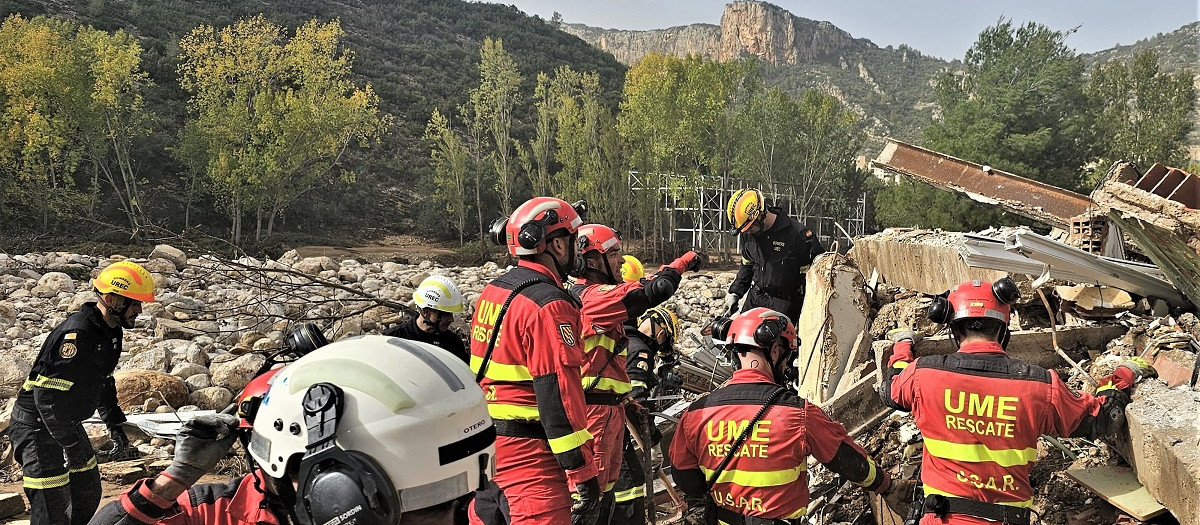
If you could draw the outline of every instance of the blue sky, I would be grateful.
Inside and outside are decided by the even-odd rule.
[[[905,44],[925,54],[947,59],[962,58],[981,30],[1006,16],[1018,23],[1036,21],[1057,30],[1080,29],[1067,40],[1079,53],[1093,52],[1177,29],[1200,18],[1200,0],[1011,0],[989,1],[967,0],[808,0],[774,0],[776,4],[801,17],[830,22],[858,38],[867,38],[882,47]],[[555,11],[562,13],[564,21],[608,28],[637,30],[656,29],[695,23],[719,24],[725,0],[510,0],[496,3],[513,4],[526,13],[549,19]]]

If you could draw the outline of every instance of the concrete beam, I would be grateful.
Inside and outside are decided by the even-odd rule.
[[[1073,218],[1083,214],[1096,206],[1088,197],[1077,193],[892,139],[889,139],[879,157],[871,163],[872,170],[894,176],[905,176],[942,190],[960,194],[980,202],[997,206],[1009,212],[1067,230]]]
[[[1117,450],[1136,470],[1138,479],[1151,495],[1169,509],[1182,525],[1200,525],[1200,392],[1182,388],[1170,389],[1160,381],[1150,380],[1140,383],[1133,391],[1133,403],[1126,408],[1128,435],[1118,434]]]
[[[858,238],[847,255],[857,264],[863,274],[870,275],[874,269],[887,284],[927,294],[939,294],[963,282],[974,280],[994,281],[1009,274],[1001,271],[969,267],[964,261],[960,249],[966,238],[960,233],[947,233],[924,230],[914,230],[906,232],[889,232]]]
[[[804,305],[797,323],[799,342],[797,364],[800,375],[798,391],[801,396],[818,403],[833,397],[847,369],[859,364],[850,361],[862,334],[869,328],[868,315],[870,303],[864,290],[865,279],[853,261],[839,254],[832,252],[821,255],[808,270]]]
[[[878,423],[881,417],[892,411],[884,405],[877,391],[878,385],[882,380],[877,370],[866,376],[858,379],[854,384],[832,399],[817,403],[830,418],[843,424],[851,435],[856,435],[872,425]]]

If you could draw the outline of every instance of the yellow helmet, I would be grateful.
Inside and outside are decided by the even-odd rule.
[[[645,273],[643,264],[634,256],[627,254],[623,256],[623,262],[621,266],[621,275],[624,282],[634,282],[639,280],[644,277]]]
[[[104,268],[96,278],[91,281],[94,287],[100,294],[112,293],[143,302],[154,302],[154,281],[149,272],[142,266],[129,261],[119,261]]]
[[[734,235],[745,232],[765,215],[765,201],[762,193],[755,189],[742,189],[733,193],[726,207],[726,217],[731,226],[730,234]]]
[[[660,305],[648,309],[639,319],[639,324],[648,320],[664,329],[668,336],[666,345],[671,345],[678,335],[679,329],[679,321],[677,316],[670,310]]]

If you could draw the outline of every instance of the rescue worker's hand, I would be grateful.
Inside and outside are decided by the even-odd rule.
[[[890,509],[897,514],[901,515],[905,515],[913,502],[913,492],[918,480],[912,479],[905,480],[894,480],[891,486],[887,492],[883,494],[884,501]]]
[[[84,439],[64,447],[69,469],[82,470],[93,460],[95,454],[88,440]]]
[[[725,297],[724,303],[726,310],[732,313],[735,308],[736,308],[742,297],[741,295],[736,294],[732,293],[728,293]]]
[[[1134,376],[1130,384],[1130,386],[1142,379],[1157,377],[1157,370],[1144,359],[1135,355],[1117,366],[1121,368],[1127,369],[1133,372]]]
[[[128,449],[130,444],[127,436],[122,428],[118,425],[109,429],[109,435],[112,445],[110,449],[105,452],[108,455],[119,455]]]
[[[576,493],[580,498],[575,502],[571,509],[572,514],[585,514],[596,508],[599,504],[603,494],[597,478],[594,477],[584,482],[576,485]]]
[[[627,420],[634,424],[635,428],[641,428],[647,413],[646,409],[636,401],[630,399],[624,406],[624,410]]]
[[[199,416],[185,423],[180,432],[176,445],[174,462],[162,473],[180,483],[189,486],[193,484],[216,465],[228,452],[235,440],[238,418],[229,414],[220,413]]]
[[[894,343],[906,340],[913,342],[915,342],[921,339],[922,334],[915,332],[909,327],[898,327],[887,332],[886,337]]]

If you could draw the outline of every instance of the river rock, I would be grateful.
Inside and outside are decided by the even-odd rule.
[[[191,403],[197,406],[202,410],[223,410],[228,406],[233,397],[233,393],[228,389],[218,386],[214,386],[193,391],[190,397]]]
[[[208,373],[200,373],[195,375],[187,377],[184,381],[190,390],[194,391],[206,388],[212,386]]]
[[[28,376],[32,363],[18,356],[5,353],[0,356],[0,398],[14,397],[18,392]]]
[[[187,386],[180,379],[165,373],[151,370],[121,370],[114,373],[118,395],[118,404],[125,410],[129,410],[134,407],[143,405],[147,399],[163,400],[172,406],[178,406],[188,403],[190,398]]]
[[[177,377],[181,379],[185,379],[191,376],[199,374],[205,374],[209,371],[205,367],[194,363],[187,362],[183,362],[174,366],[169,373],[173,376]]]
[[[152,259],[157,258],[164,259],[171,262],[177,269],[182,269],[187,263],[187,259],[186,255],[183,251],[166,244],[160,244],[155,246],[154,250],[148,255]]]
[[[118,366],[118,370],[150,370],[160,372],[165,374],[170,364],[170,352],[164,348],[150,348],[130,357]]]
[[[241,391],[259,369],[265,361],[265,357],[258,354],[249,354],[238,356],[230,354],[215,359],[210,367],[211,380],[214,385],[224,387],[231,391]]]

